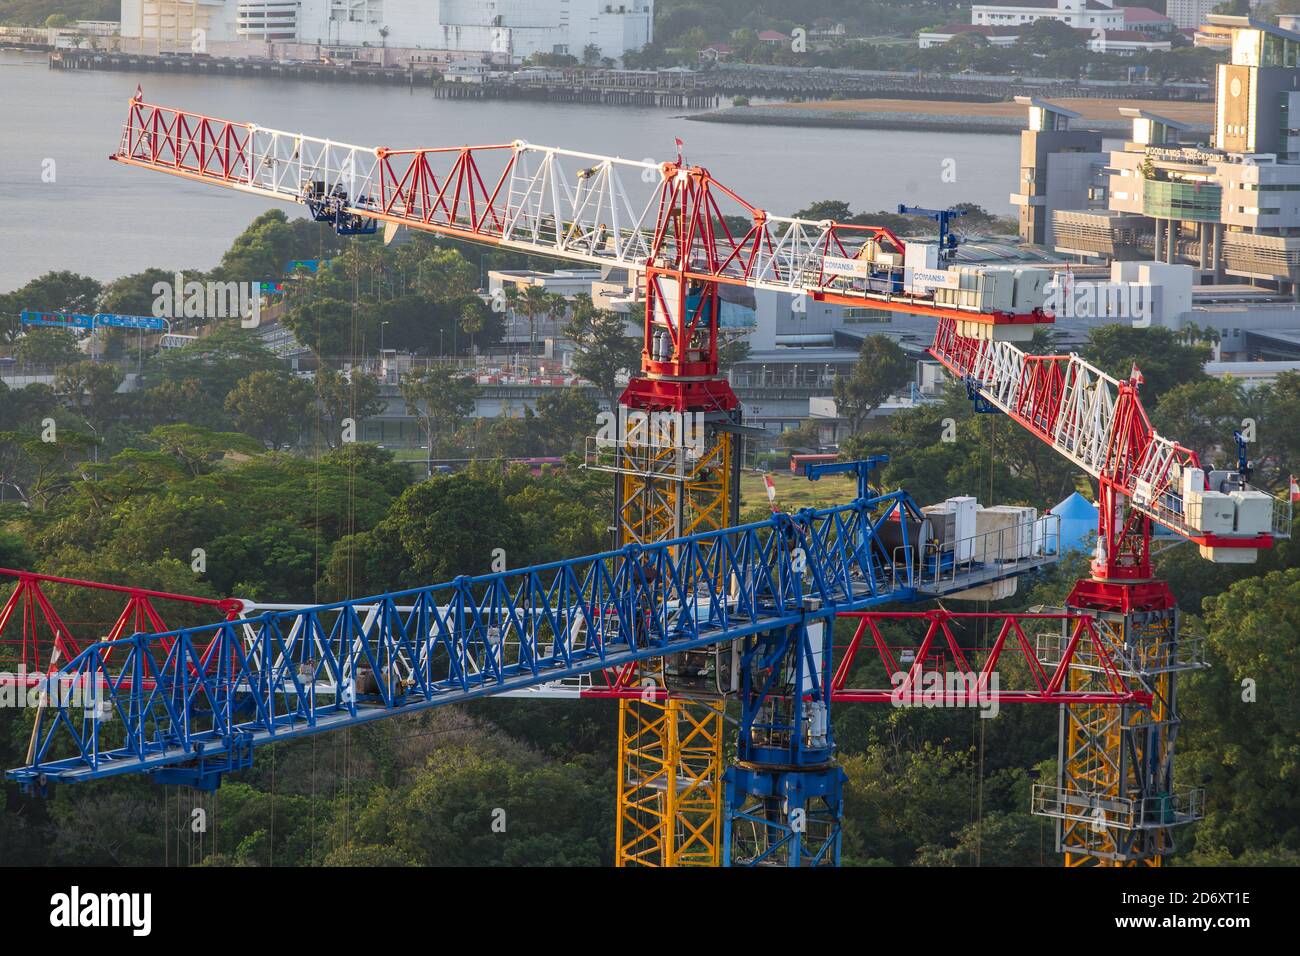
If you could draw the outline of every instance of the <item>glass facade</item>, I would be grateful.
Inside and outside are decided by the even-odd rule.
[[[1300,64],[1300,40],[1276,33],[1255,29],[1239,29],[1233,31],[1231,62],[1236,65],[1266,67],[1295,67]]]
[[[1147,180],[1143,188],[1143,211],[1145,215],[1165,219],[1188,221],[1219,222],[1220,218],[1222,191],[1219,185]]]

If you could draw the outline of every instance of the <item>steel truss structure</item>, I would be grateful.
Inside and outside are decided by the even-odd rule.
[[[800,756],[811,725],[827,738],[818,755],[832,746],[820,708],[830,704],[829,668],[819,669],[806,641],[792,639],[838,613],[916,597],[914,566],[895,563],[877,536],[880,523],[917,510],[905,493],[896,492],[833,508],[775,515],[766,521],[664,542],[364,599],[261,614],[251,618],[94,643],[52,672],[58,682],[79,691],[37,715],[33,761],[8,775],[26,786],[145,773],[160,781],[212,789],[224,773],[248,766],[256,747],[368,721],[510,691],[595,670],[618,669],[647,658],[749,638],[741,721],[756,733],[775,734]],[[777,667],[773,646],[799,659]],[[757,715],[785,708],[780,724]],[[1025,570],[1010,562],[1000,569],[1006,577]],[[754,743],[758,757],[776,745]],[[773,675],[790,673],[795,684]]]
[[[1271,532],[1203,533],[1188,520],[1182,490],[1184,473],[1201,467],[1197,453],[1155,433],[1139,398],[1140,375],[1122,383],[1073,355],[1028,355],[1008,343],[962,337],[953,321],[941,319],[931,353],[966,383],[973,397],[1013,419],[1086,471],[1099,485],[1099,529],[1091,579],[1078,582],[1066,603],[1070,612],[1092,616],[1099,639],[1090,653],[1060,656],[1056,673],[1068,669],[1068,693],[1062,700],[1057,785],[1035,787],[1032,810],[1056,820],[1057,847],[1070,865],[1158,866],[1174,845],[1173,828],[1201,817],[1202,791],[1174,788],[1173,755],[1177,731],[1176,674],[1200,664],[1180,643],[1176,602],[1166,583],[1152,579],[1151,544],[1153,521],[1206,549],[1257,550],[1291,534],[1291,500],[1274,498]],[[1142,690],[1142,698],[1120,703],[1091,698],[1101,681],[1112,682],[1117,674]]]
[[[661,679],[641,689],[641,663],[735,641],[741,705],[740,762],[727,771],[722,851],[729,862],[833,863],[838,858],[841,781],[824,712],[834,696],[827,620],[884,601],[940,596],[1006,577],[1040,562],[966,562],[946,569],[913,555],[885,554],[875,534],[877,510],[912,506],[867,493],[864,468],[855,504],[727,530],[736,504],[731,480],[683,470],[681,459],[633,439],[616,450],[618,552],[356,602],[265,614],[245,622],[93,644],[60,669],[67,679],[98,689],[123,725],[113,734],[60,709],[45,726],[36,760],[12,774],[25,783],[139,772],[206,785],[247,761],[258,744],[477,696],[527,693],[542,685],[665,707],[640,721],[621,720],[621,758],[645,756],[620,809],[653,807],[618,840],[626,861],[667,865],[718,854],[703,838],[716,825],[693,799],[701,782],[716,807],[720,748],[698,721],[680,719]],[[398,226],[578,262],[626,269],[642,283],[646,305],[642,368],[621,399],[626,409],[709,415],[714,463],[736,460],[739,405],[717,366],[719,285],[732,284],[940,318],[933,352],[985,406],[1006,413],[1099,481],[1101,521],[1093,578],[1078,585],[1059,623],[1071,635],[1049,674],[1031,657],[1019,622],[1003,625],[996,650],[1013,636],[1037,685],[1018,694],[1065,707],[1062,772],[1055,798],[1034,798],[1041,813],[1057,808],[1058,840],[1071,860],[1158,861],[1181,811],[1169,813],[1176,663],[1176,613],[1166,587],[1149,579],[1152,520],[1209,549],[1260,549],[1290,532],[1289,502],[1275,507],[1272,533],[1200,535],[1187,520],[1176,480],[1197,456],[1152,431],[1133,382],[1119,382],[1072,356],[1029,356],[1007,343],[1003,327],[1051,322],[1049,314],[967,311],[879,280],[869,265],[876,251],[903,252],[903,245],[888,229],[774,216],[746,202],[697,165],[633,161],[524,143],[404,150],[354,146],[148,104],[133,98],[114,161],[301,205],[345,235]],[[1114,820],[1162,820],[1132,839],[1075,837],[1079,806],[1109,835]],[[961,664],[946,620],[932,621],[922,663],[941,636]],[[875,624],[868,624],[884,667],[892,663]]]
[[[1145,700],[1113,706],[1074,702],[1062,707],[1057,786],[1034,785],[1034,812],[1058,820],[1058,849],[1064,853],[1066,866],[1109,865],[1160,866],[1164,855],[1175,850],[1174,827],[1201,818],[1205,794],[1198,788],[1175,788],[1173,773],[1173,752],[1179,726],[1175,698],[1177,673],[1205,666],[1197,642],[1185,640],[1179,634],[1177,608],[1152,606],[1139,613],[1097,612],[1097,625],[1115,654],[1124,677],[1146,688]],[[1083,656],[1069,664],[1072,690],[1085,691],[1097,682],[1097,659]]]
[[[1018,315],[935,306],[931,296],[875,291],[851,264],[867,243],[881,243],[896,251],[904,246],[887,228],[777,216],[752,206],[700,167],[686,165],[681,158],[656,164],[515,141],[488,145],[408,149],[353,145],[151,104],[133,98],[113,160],[274,199],[307,205],[319,219],[349,228],[362,221],[391,224],[597,266],[615,266],[654,278],[656,271],[670,281],[732,284],[794,293],[850,305],[888,302],[894,311],[953,316],[983,324],[1031,324],[1044,321],[1041,313]],[[728,216],[744,219],[740,229],[728,225]]]
[[[615,866],[718,866],[722,858],[722,823],[724,708],[723,702],[643,692],[639,698],[619,698],[619,737]],[[649,688],[661,689],[663,685],[651,682]]]
[[[683,162],[641,162],[514,141],[481,146],[400,150],[358,146],[147,104],[139,93],[131,102],[114,160],[269,198],[300,203],[344,235],[372,232],[382,223],[593,265],[622,267],[642,283],[646,305],[641,375],[632,380],[621,402],[626,410],[701,414],[739,426],[739,404],[718,367],[718,286],[729,284],[787,292],[845,304],[881,303],[896,311],[960,317],[964,328],[1044,322],[1042,313],[988,313],[934,304],[932,293],[904,293],[901,283],[874,276],[868,262],[877,250],[900,254],[904,246],[888,229],[774,216],[749,204],[703,169]],[[685,699],[676,703],[634,699],[620,702],[620,766],[631,775],[619,788],[619,863],[673,865],[675,860],[717,864],[721,852],[678,854],[673,850],[679,836],[692,844],[710,828],[693,819],[671,820],[678,786],[710,788],[714,818],[721,812],[721,762],[702,774],[669,758],[672,753],[685,753],[707,723],[706,738],[722,735],[719,708]],[[678,451],[625,442],[617,464],[616,544],[646,544],[736,522],[741,442],[713,427],[708,461],[696,465],[689,476],[656,473]],[[663,684],[663,661],[644,679]]]
[[[975,339],[960,335],[955,321],[941,318],[931,353],[957,377],[969,382],[981,400],[1009,416],[1097,480],[1100,487],[1099,559],[1094,568],[1110,581],[1150,579],[1150,521],[1155,521],[1187,540],[1207,547],[1257,549],[1270,547],[1274,537],[1290,535],[1291,507],[1289,499],[1275,498],[1271,534],[1206,534],[1197,530],[1188,522],[1179,482],[1184,469],[1201,467],[1197,453],[1155,433],[1138,396],[1138,384],[1118,381],[1074,355],[1028,355],[1009,342]]]
[[[1152,694],[1127,682],[1117,650],[1104,636],[1093,616],[1064,610],[1037,612],[956,612],[940,608],[909,612],[847,612],[840,616],[860,621],[838,661],[832,681],[832,701],[843,702],[907,704],[933,691],[935,706],[972,706],[972,702],[1118,705],[1151,703]],[[1032,688],[1008,690],[995,683],[1004,650],[1010,642],[1016,649],[1033,683]],[[849,686],[856,670],[865,664],[858,659],[867,638],[878,662],[889,687],[862,689]],[[889,643],[880,626],[892,623],[917,623],[926,628],[919,644],[903,646]],[[953,627],[962,623],[984,628],[993,638],[986,648],[965,646]],[[1076,687],[1069,680],[1075,660],[1087,660],[1096,677],[1089,687]],[[1037,631],[1026,635],[1026,628],[1058,628],[1060,640],[1049,647]],[[923,687],[927,674],[945,677],[930,688]]]
[[[717,701],[721,688],[697,688],[695,697],[677,695],[661,700],[651,693],[619,700],[619,744],[615,866],[720,865],[721,855],[723,707]],[[736,524],[739,503],[740,443],[736,434],[723,430],[740,416],[711,413],[698,446],[692,450],[680,435],[628,437],[617,444],[615,462],[591,461],[588,466],[615,472],[615,528],[619,545],[662,541],[703,530],[715,530]],[[670,671],[682,670],[687,658],[655,658],[639,665],[635,683],[642,688],[668,687]],[[712,699],[698,699],[702,691]]]
[[[77,657],[85,646],[98,640],[114,641],[137,633],[164,633],[169,631],[157,606],[180,606],[200,610],[209,618],[215,614],[233,620],[243,608],[242,602],[236,599],[213,599],[11,569],[0,569],[0,578],[11,579],[14,585],[0,612],[0,670],[6,674],[41,675],[60,660],[67,661]],[[116,612],[108,610],[113,619],[104,634],[76,636],[76,621],[70,627],[56,608],[51,596],[51,590],[90,592],[100,597],[105,608],[119,606],[114,602],[125,601]]]

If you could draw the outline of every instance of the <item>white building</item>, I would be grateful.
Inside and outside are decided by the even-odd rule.
[[[188,49],[197,35],[207,46],[244,41],[283,41],[338,46],[369,46],[496,54],[518,61],[536,53],[568,54],[581,58],[587,46],[596,46],[604,57],[619,58],[628,50],[638,50],[652,39],[653,0],[121,0],[122,37],[165,44],[170,48]]]
[[[1089,29],[1124,30],[1124,11],[1100,0],[1014,0],[1004,4],[973,4],[971,10],[971,23],[975,25],[1002,26],[1022,26],[1043,19],[1054,19],[1076,28]]]
[[[1175,26],[1180,29],[1197,28],[1205,22],[1207,16],[1224,0],[1167,0],[1166,14],[1173,20]],[[1259,0],[1250,0],[1249,5],[1252,13],[1258,5]]]
[[[1171,48],[1171,22],[1164,16],[1146,8],[1115,8],[1106,0],[1017,0],[1006,4],[973,4],[970,24],[953,23],[917,34],[920,49],[944,45],[959,34],[981,35],[990,46],[1011,46],[1018,42],[1023,30],[1039,20],[1050,19],[1064,23],[1086,36],[1088,49],[1093,52],[1125,55],[1148,51],[1168,52]]]

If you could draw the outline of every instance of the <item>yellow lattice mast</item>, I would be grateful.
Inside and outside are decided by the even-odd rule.
[[[1161,866],[1163,856],[1174,849],[1173,828],[1201,816],[1199,789],[1173,790],[1173,753],[1179,724],[1175,706],[1176,674],[1202,666],[1193,641],[1179,641],[1177,609],[1171,606],[1137,612],[1096,611],[1095,626],[1121,676],[1131,686],[1138,686],[1152,695],[1151,704],[1116,705],[1089,703],[1062,705],[1057,785],[1036,788],[1034,811],[1057,819],[1057,845],[1067,867],[1102,866],[1110,867]],[[1107,674],[1094,655],[1076,654],[1069,671],[1069,690],[1082,693],[1104,689]]]
[[[649,660],[636,672],[636,684],[647,692],[640,698],[620,699],[616,847],[616,866],[715,866],[720,864],[723,798],[723,680],[727,647]],[[732,525],[738,514],[739,436],[731,430],[731,415],[703,422],[702,439],[693,449],[682,442],[656,442],[629,438],[621,443],[616,484],[618,545],[645,544]]]

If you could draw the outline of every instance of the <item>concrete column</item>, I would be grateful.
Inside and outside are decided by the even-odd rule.
[[[1162,236],[1164,224],[1163,220],[1157,218],[1154,221],[1154,232],[1153,261],[1160,261],[1162,258]]]
[[[1180,231],[1180,223],[1172,221],[1167,223],[1166,232],[1166,263],[1173,264],[1176,260],[1177,245]]]
[[[1215,284],[1222,282],[1222,251],[1223,223],[1213,223],[1212,232],[1212,249],[1211,254],[1214,279]]]
[[[1209,255],[1209,234],[1210,224],[1203,222],[1198,224],[1199,249],[1198,262],[1198,266],[1201,271],[1206,271],[1209,267],[1208,259]]]

